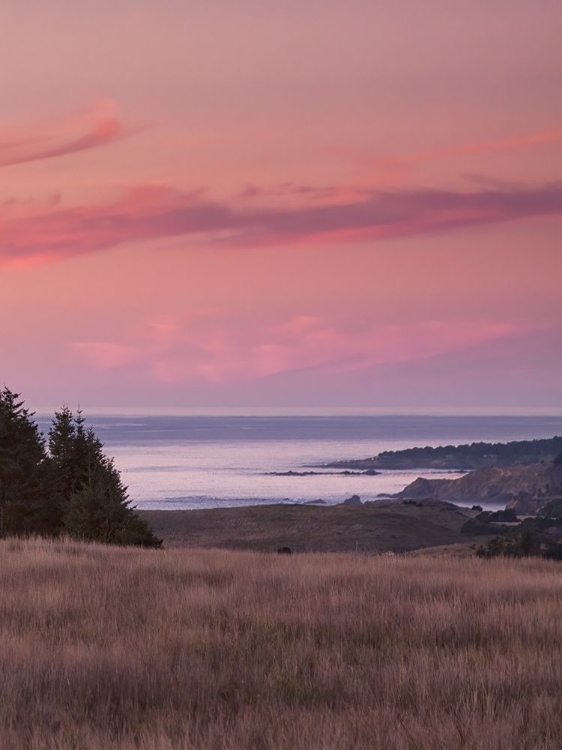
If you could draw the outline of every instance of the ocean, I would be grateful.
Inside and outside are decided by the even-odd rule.
[[[460,416],[396,415],[363,413],[343,414],[281,414],[199,413],[175,415],[148,415],[96,413],[86,421],[92,425],[121,472],[134,504],[140,509],[187,509],[289,502],[303,502],[321,499],[331,505],[357,493],[363,500],[375,500],[378,495],[398,492],[418,476],[451,478],[452,474],[432,471],[386,471],[377,476],[316,475],[312,476],[272,476],[270,472],[298,471],[333,460],[370,457],[382,451],[427,445],[460,444],[478,441],[492,442],[549,437],[562,434],[562,417],[533,416]],[[42,431],[48,430],[49,417],[40,414],[36,418]]]

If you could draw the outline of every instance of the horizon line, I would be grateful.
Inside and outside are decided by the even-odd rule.
[[[289,406],[285,407],[255,406],[204,406],[200,407],[142,406],[86,406],[80,405],[72,410],[80,408],[85,415],[102,416],[168,416],[172,417],[193,416],[232,416],[265,417],[348,416],[379,416],[476,417],[519,417],[562,418],[562,407],[452,407],[361,407],[353,406],[329,407],[325,406],[307,407]],[[60,409],[60,405],[36,407],[32,409],[37,416],[46,417]]]

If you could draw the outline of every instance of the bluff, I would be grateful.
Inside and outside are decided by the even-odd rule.
[[[494,467],[474,471],[459,478],[434,480],[418,478],[397,495],[397,498],[415,500],[427,498],[464,505],[481,504],[501,504],[514,509],[519,513],[537,513],[547,502],[562,495],[562,465],[554,461],[547,461],[536,464],[512,466],[508,468]]]

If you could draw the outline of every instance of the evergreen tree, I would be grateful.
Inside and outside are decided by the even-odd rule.
[[[49,456],[45,450],[45,444],[31,413],[17,394],[5,387],[0,392],[0,536],[11,534],[43,534],[54,535],[66,533],[76,538],[119,544],[130,544],[157,547],[162,545],[146,522],[135,513],[125,487],[112,459],[105,455],[102,444],[91,427],[87,428],[80,410],[75,416],[66,406],[56,413],[49,434]]]
[[[44,442],[36,424],[32,419],[33,415],[24,406],[24,402],[20,400],[20,395],[5,387],[0,392],[0,535],[13,534],[52,533],[54,529],[50,517],[50,501],[46,490],[47,464]]]
[[[149,526],[134,512],[125,487],[112,459],[104,455],[103,446],[92,428],[86,428],[84,418],[79,410],[75,417],[68,408],[64,407],[56,415],[49,436],[49,447],[57,483],[57,490],[62,506],[62,526],[64,531],[73,537],[110,543],[150,546],[161,546],[161,541],[153,533]]]
[[[54,420],[49,431],[49,452],[48,489],[51,500],[52,525],[56,527],[58,534],[62,531],[65,507],[73,490],[73,445],[75,434],[75,428],[73,414],[66,406],[59,412],[55,412]]]
[[[53,476],[53,490],[63,498],[68,498],[74,489],[74,448],[76,436],[76,429],[74,417],[71,410],[64,405],[61,411],[55,413],[53,421],[49,431],[49,447]]]

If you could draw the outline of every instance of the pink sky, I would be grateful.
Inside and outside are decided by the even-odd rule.
[[[77,2],[22,0],[1,9],[0,96],[0,380],[23,393],[32,405],[80,404],[89,407],[297,406],[562,409],[562,98],[560,94],[562,5],[554,0],[483,1],[432,0],[262,3],[255,0],[226,0],[195,4],[178,0]]]

